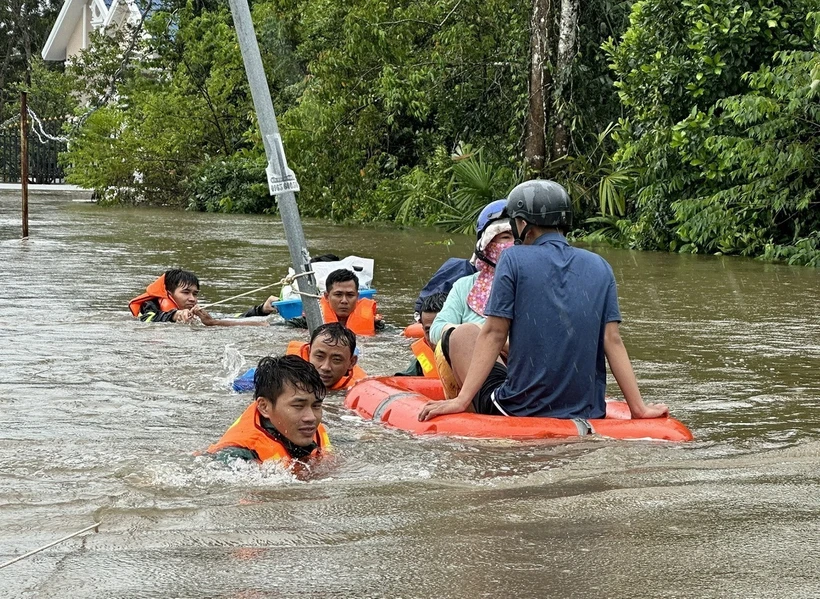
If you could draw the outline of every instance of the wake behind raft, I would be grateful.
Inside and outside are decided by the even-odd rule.
[[[426,377],[373,377],[357,383],[346,395],[345,406],[366,419],[384,423],[388,426],[421,435],[437,435],[500,439],[546,439],[580,437],[593,434],[616,439],[649,439],[680,442],[693,440],[692,432],[683,424],[674,418],[632,419],[627,402],[607,400],[606,419],[576,420],[535,417],[496,416],[467,413],[445,415],[423,422],[418,422],[418,415],[427,401],[445,399],[442,385],[439,380]]]

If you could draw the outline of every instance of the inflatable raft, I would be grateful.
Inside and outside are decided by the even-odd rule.
[[[694,437],[687,427],[673,418],[632,419],[628,405],[622,401],[607,401],[606,419],[575,420],[533,417],[492,416],[469,413],[445,415],[423,422],[418,422],[418,415],[428,400],[444,400],[444,393],[440,380],[426,377],[375,377],[358,382],[346,395],[345,406],[365,418],[416,434],[440,435],[482,438],[532,439],[577,437],[593,434],[616,439],[652,439],[670,441],[689,441]]]

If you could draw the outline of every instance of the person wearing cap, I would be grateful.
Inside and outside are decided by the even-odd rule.
[[[477,220],[476,244],[471,262],[477,269],[476,273],[458,279],[453,285],[441,310],[436,316],[429,330],[430,343],[435,346],[436,363],[447,397],[454,397],[460,386],[460,379],[451,371],[449,354],[450,336],[454,329],[460,325],[470,323],[481,326],[485,323],[485,309],[492,287],[497,262],[504,251],[514,244],[509,221],[505,211],[507,199],[500,199],[490,203],[481,212]]]
[[[456,398],[427,403],[418,415],[421,422],[442,414],[472,411],[485,414],[583,419],[603,418],[605,414],[606,360],[635,419],[666,416],[669,410],[665,405],[644,403],[625,347],[619,333],[620,314],[615,279],[610,265],[599,255],[569,245],[564,235],[572,227],[572,206],[566,190],[555,181],[536,180],[523,183],[512,190],[506,204],[506,212],[516,246],[505,250],[498,261],[489,298],[484,308],[484,325],[464,324],[450,334],[450,365],[461,386]],[[507,365],[498,359],[509,339]]]

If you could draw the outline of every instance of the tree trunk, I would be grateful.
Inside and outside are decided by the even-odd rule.
[[[552,159],[557,159],[567,155],[569,146],[569,107],[571,100],[571,83],[572,67],[576,53],[576,44],[578,21],[580,9],[580,0],[562,0],[557,57],[552,98],[552,106],[554,118]]]
[[[551,21],[551,0],[533,0],[531,18],[530,45],[529,105],[525,131],[524,158],[529,170],[538,175],[543,169],[546,158],[546,127],[548,122],[546,100],[549,74],[544,70],[549,60],[549,36]]]

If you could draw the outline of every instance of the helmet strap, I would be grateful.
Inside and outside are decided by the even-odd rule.
[[[513,237],[514,241],[514,245],[521,245],[523,241],[519,235],[516,219],[515,217],[510,217],[509,219],[511,230]]]
[[[520,234],[519,234],[515,217],[510,217],[510,224],[514,241],[514,245],[522,245],[525,238],[527,234],[533,226],[531,223],[527,223],[523,229]]]
[[[494,268],[496,268],[496,263],[491,260],[480,250],[476,249],[474,253],[476,258],[484,262]]]

